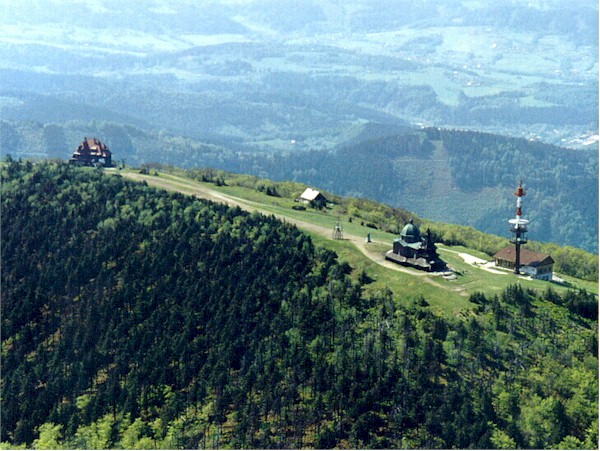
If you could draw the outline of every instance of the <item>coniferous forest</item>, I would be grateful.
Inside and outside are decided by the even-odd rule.
[[[472,311],[461,317],[441,317],[429,311],[427,298],[401,299],[388,290],[366,294],[363,280],[332,252],[318,247],[295,227],[265,216],[129,182],[114,174],[52,162],[33,163],[8,160],[2,167],[2,275],[2,447],[67,448],[514,448],[598,448],[598,383],[597,298],[584,291],[530,291],[515,283],[499,295],[480,293],[471,295]]]

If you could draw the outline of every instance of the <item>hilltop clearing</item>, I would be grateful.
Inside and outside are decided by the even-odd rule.
[[[131,172],[121,172],[125,177],[140,181],[145,181],[150,186],[187,194],[241,208],[248,211],[271,215],[287,223],[293,224],[302,230],[312,235],[318,235],[321,239],[332,239],[332,228],[309,221],[310,217],[305,220],[283,213],[281,209],[273,208],[255,201],[251,201],[240,197],[225,194],[221,192],[183,178],[172,176],[158,178]],[[458,292],[465,296],[467,295],[465,288],[444,287],[430,278],[428,273],[398,265],[386,260],[383,253],[377,250],[384,246],[390,247],[390,243],[374,240],[370,244],[366,244],[365,237],[347,233],[343,234],[343,241],[353,246],[371,261],[384,268],[418,277],[423,281],[440,288]]]
[[[352,244],[369,258],[381,265],[398,269],[398,266],[385,261],[382,249],[389,250],[393,239],[397,237],[402,224],[414,217],[411,213],[364,200],[343,198],[327,194],[334,199],[336,204],[331,210],[294,210],[295,199],[304,188],[302,184],[281,183],[212,170],[198,171],[191,170],[186,176],[154,171],[155,175],[141,174],[136,171],[119,171],[122,175],[138,180],[144,180],[152,186],[193,195],[241,207],[250,211],[257,211],[275,216],[331,241],[333,226],[338,217],[345,218],[343,224],[345,241]],[[508,243],[507,239],[483,234],[470,228],[418,220],[433,230],[439,241],[466,245],[478,243],[479,249],[464,253],[462,260],[469,263],[492,260],[490,256]],[[566,269],[568,274],[575,275],[581,273],[573,268],[577,259],[586,269],[589,281],[597,280],[598,257],[571,248],[572,259],[568,257],[568,251],[534,242],[530,245],[541,251],[556,254],[557,267]],[[373,241],[370,245],[364,244],[367,234],[373,235]],[[419,271],[401,268],[409,273],[420,275]],[[592,282],[585,289],[597,290]],[[486,269],[480,265],[474,265],[477,270]],[[446,248],[442,246],[441,251],[446,253]],[[479,255],[469,257],[471,252]],[[265,194],[269,191],[276,196]],[[448,247],[447,252],[452,253]]]

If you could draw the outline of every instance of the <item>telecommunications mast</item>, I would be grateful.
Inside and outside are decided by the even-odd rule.
[[[517,192],[513,193],[517,196],[516,215],[515,219],[510,219],[509,222],[512,225],[510,231],[514,234],[514,238],[509,242],[515,244],[516,257],[515,262],[515,267],[514,274],[520,274],[520,246],[527,243],[526,235],[528,220],[522,218],[522,197],[526,195],[526,193],[522,185],[522,179],[521,179],[517,188]]]

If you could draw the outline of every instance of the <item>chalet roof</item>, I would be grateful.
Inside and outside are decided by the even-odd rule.
[[[76,157],[83,155],[86,156],[92,156],[104,158],[111,157],[111,153],[107,146],[97,138],[86,138],[80,144],[74,152],[73,156]]]
[[[312,201],[316,199],[321,195],[322,196],[320,192],[311,188],[306,188],[306,190],[301,194],[300,198],[305,200]]]
[[[535,267],[549,265],[555,262],[549,254],[540,253],[529,250],[525,248],[521,248],[520,253],[520,261],[521,265]],[[494,255],[494,259],[509,261],[514,263],[516,259],[516,251],[514,246],[508,246],[503,249]]]
[[[99,151],[104,151],[108,150],[107,146],[97,138],[85,138],[83,142],[82,141],[81,146],[85,146],[87,142],[87,146],[91,149],[90,150],[98,152]]]

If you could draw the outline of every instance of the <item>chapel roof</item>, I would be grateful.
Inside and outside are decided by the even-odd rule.
[[[422,239],[420,230],[417,225],[414,224],[412,218],[409,223],[404,226],[401,233],[401,239],[408,243],[412,243],[421,242]]]

